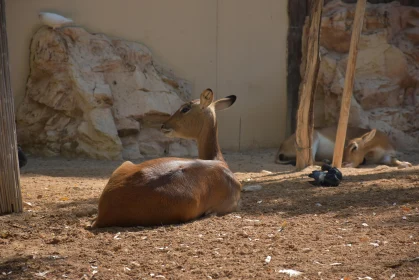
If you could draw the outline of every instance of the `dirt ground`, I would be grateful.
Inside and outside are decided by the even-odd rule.
[[[419,279],[419,154],[410,153],[403,156],[403,160],[409,160],[416,166],[405,170],[384,166],[369,166],[357,169],[342,169],[345,179],[338,188],[316,187],[308,183],[311,179],[306,176],[313,168],[295,174],[293,167],[273,164],[274,150],[265,150],[260,152],[225,153],[227,162],[244,185],[261,184],[262,190],[252,192],[243,192],[241,210],[222,217],[210,217],[181,225],[150,228],[115,228],[91,230],[87,227],[97,212],[98,198],[111,173],[122,162],[55,158],[46,159],[30,157],[28,164],[22,170],[21,181],[24,205],[24,213],[0,216],[0,279],[227,279],[290,279],[282,270],[290,269],[304,273],[294,279]]]

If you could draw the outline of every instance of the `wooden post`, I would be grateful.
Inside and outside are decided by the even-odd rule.
[[[6,27],[5,8],[5,0],[0,0],[0,88],[0,214],[16,212],[22,212],[22,202],[19,177],[19,170],[17,148],[15,120],[14,103],[10,80],[8,48]]]
[[[319,47],[320,27],[323,3],[323,0],[312,0],[311,2],[309,31],[307,44],[306,67],[303,82],[300,89],[299,100],[299,107],[297,113],[296,144],[296,167],[298,171],[312,164],[313,160],[311,147],[313,141],[314,117],[313,113],[314,93],[316,86],[319,67]]]
[[[345,142],[352,95],[354,81],[359,38],[362,31],[364,16],[365,12],[366,0],[358,0],[352,27],[352,33],[349,52],[344,87],[342,97],[339,122],[336,137],[336,142],[334,150],[333,163],[334,167],[340,168],[342,164],[343,153]]]
[[[303,30],[305,22],[305,19],[308,13],[308,0],[288,0],[288,10],[289,24],[287,38],[287,112],[286,135],[290,135],[296,131],[296,120],[299,95],[299,89],[301,81],[300,67],[302,58],[302,44]]]

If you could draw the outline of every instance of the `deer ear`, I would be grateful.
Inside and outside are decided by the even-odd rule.
[[[234,104],[236,100],[236,96],[234,95],[232,95],[218,100],[214,102],[214,107],[216,111],[218,111],[226,109],[230,107]]]
[[[351,152],[353,152],[357,150],[358,148],[358,144],[354,143],[350,145],[349,148]]]
[[[213,91],[209,88],[205,90],[201,93],[200,100],[200,108],[203,109],[207,107],[213,102],[214,96]]]
[[[371,141],[374,137],[376,133],[376,129],[374,129],[369,132],[365,134],[361,137],[362,139],[365,143]]]

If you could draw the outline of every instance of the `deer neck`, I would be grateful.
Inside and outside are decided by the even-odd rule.
[[[205,160],[216,160],[225,161],[222,154],[218,141],[218,131],[217,124],[216,120],[211,121],[208,125],[204,125],[199,136],[197,140],[198,146],[199,158]]]

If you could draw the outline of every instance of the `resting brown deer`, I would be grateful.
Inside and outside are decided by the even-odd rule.
[[[388,136],[384,133],[375,129],[373,129],[360,136],[349,141],[344,150],[342,167],[358,167],[363,161],[365,157],[367,162],[386,164],[390,166],[396,166],[399,168],[403,168],[412,167],[412,164],[408,162],[398,160],[395,155],[396,154],[395,150],[391,144]]]
[[[401,168],[411,167],[412,165],[408,162],[399,161],[395,156],[396,152],[390,142],[390,140],[386,134],[375,129],[371,130],[355,127],[347,127],[346,144],[343,156],[343,167],[357,167],[365,161],[368,163],[384,164]],[[313,137],[313,144],[312,148],[313,158],[318,161],[325,160],[332,160],[334,150],[337,127],[333,126],[330,127],[318,128],[314,130]],[[275,163],[288,163],[296,159],[295,140],[295,134],[293,134],[282,143],[276,155]]]
[[[223,157],[218,142],[217,122],[215,112],[230,107],[236,100],[236,96],[230,96],[213,102],[214,94],[210,88],[202,92],[199,100],[195,100],[184,104],[162,125],[161,129],[164,134],[170,137],[178,137],[196,140],[198,145],[199,159],[172,158],[162,158],[150,160],[137,165],[127,161],[115,170],[111,176],[99,199],[98,216],[91,227],[129,226],[150,226],[181,223],[190,221],[210,213],[221,215],[234,211],[237,207],[239,201],[242,186],[228,166]]]

